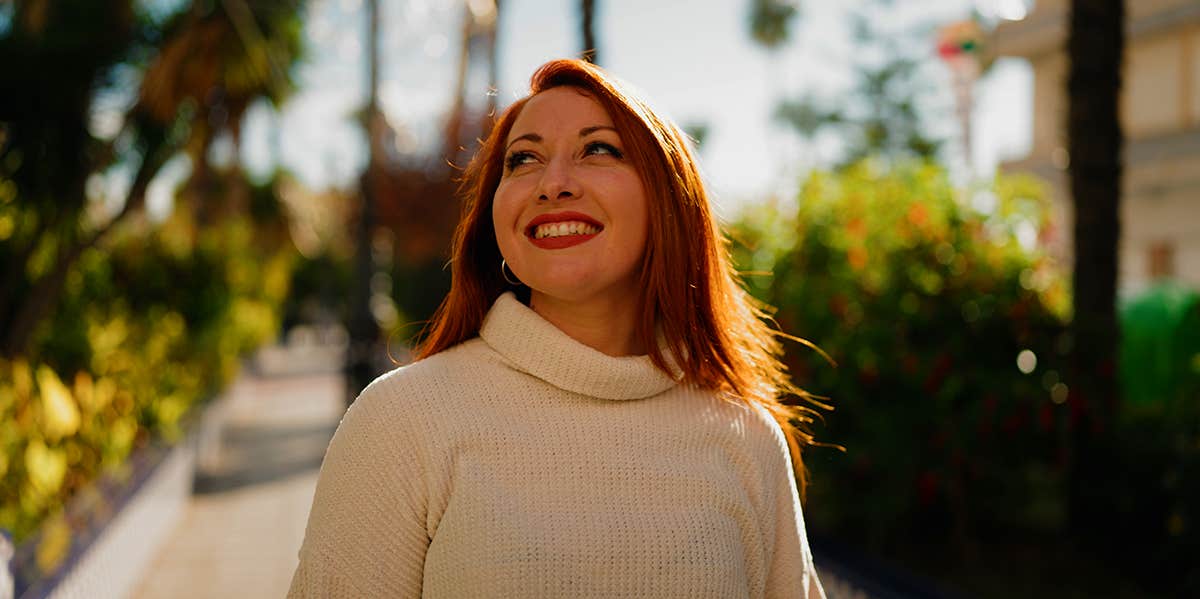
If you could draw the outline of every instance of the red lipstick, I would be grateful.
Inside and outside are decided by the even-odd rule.
[[[593,218],[583,213],[572,211],[559,212],[542,214],[535,217],[526,225],[526,234],[532,236],[534,229],[540,224],[569,221],[580,221],[600,228],[604,227],[600,223]]]
[[[525,232],[532,244],[543,249],[560,249],[570,247],[584,243],[595,237],[599,232],[591,234],[580,234],[541,238],[535,238],[534,234],[537,227],[541,224],[571,221],[583,222],[603,231],[603,225],[590,216],[579,212],[569,211],[564,211],[539,215],[533,218],[525,228]]]

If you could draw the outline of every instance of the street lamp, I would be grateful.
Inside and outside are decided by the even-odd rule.
[[[974,0],[973,4],[975,9],[985,21],[1017,21],[1025,19],[1034,5],[1033,0]]]
[[[974,18],[949,24],[941,28],[938,33],[937,48],[938,55],[950,68],[955,95],[956,113],[960,120],[962,135],[963,153],[967,168],[967,172],[973,174],[971,119],[973,108],[973,87],[980,74],[980,49],[983,39],[983,34],[978,22]]]

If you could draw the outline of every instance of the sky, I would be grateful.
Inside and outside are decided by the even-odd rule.
[[[803,1],[788,43],[772,55],[753,42],[746,26],[750,0],[599,0],[597,26],[601,65],[648,96],[652,106],[683,126],[704,123],[709,131],[700,152],[701,169],[720,212],[728,214],[742,205],[793,192],[798,177],[810,166],[835,159],[841,141],[826,134],[807,144],[771,116],[780,99],[808,94],[836,103],[853,84],[853,65],[864,53],[853,43],[847,15],[861,0],[831,2]],[[241,157],[250,172],[268,173],[277,161],[311,187],[352,186],[366,161],[364,137],[351,117],[365,100],[365,10],[362,0],[310,0],[305,29],[310,51],[293,73],[299,90],[277,114],[264,105],[253,107],[246,123]],[[380,27],[382,52],[380,104],[405,150],[416,152],[435,149],[443,117],[452,100],[462,4],[443,0],[383,1]],[[925,70],[931,86],[924,105],[931,133],[950,139],[944,157],[960,177],[991,174],[998,161],[1026,154],[1031,138],[1032,73],[1021,60],[1001,59],[974,89],[972,168],[967,170],[957,138],[960,130],[948,68],[933,59]],[[549,59],[576,55],[580,39],[576,1],[505,0],[498,33],[500,62],[497,94],[501,107],[524,93],[533,70]],[[1024,4],[1021,0],[895,0],[887,11],[872,18],[884,31],[919,32],[913,51],[934,55],[934,32],[928,27],[965,18],[973,6]],[[468,100],[482,104],[489,92],[481,72],[474,75]],[[187,165],[180,165],[175,176],[183,175]]]

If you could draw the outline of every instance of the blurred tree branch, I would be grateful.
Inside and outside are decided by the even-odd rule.
[[[841,156],[836,162],[836,168],[845,169],[869,157],[879,157],[890,160],[909,158],[931,159],[937,156],[943,141],[927,135],[919,107],[921,95],[927,87],[920,70],[920,58],[905,52],[904,48],[921,46],[920,38],[910,33],[897,40],[880,31],[873,21],[877,16],[864,13],[854,15],[852,24],[856,41],[866,59],[856,55],[852,63],[857,83],[845,96],[834,101],[810,95],[783,101],[776,109],[774,118],[788,125],[807,141],[811,141],[824,130],[836,131],[846,143]],[[873,9],[882,11],[885,7],[876,2]]]
[[[596,0],[580,0],[580,15],[582,50],[581,55],[584,60],[591,62],[595,64],[600,64],[600,56],[596,37],[595,24]]]
[[[800,12],[795,1],[781,0],[752,0],[749,15],[749,29],[754,40],[768,50],[775,50],[791,38],[791,25]]]
[[[242,115],[251,102],[260,97],[279,103],[291,87],[285,68],[300,57],[299,0],[272,0],[249,5],[243,0],[224,0],[219,7],[209,2],[193,2],[159,20],[132,0],[31,0],[14,2],[12,27],[0,40],[0,61],[7,66],[0,101],[0,182],[10,180],[16,187],[15,213],[18,224],[9,238],[0,240],[0,257],[6,265],[0,297],[0,356],[24,354],[37,327],[55,309],[69,270],[85,250],[98,244],[118,226],[143,210],[147,187],[168,160],[181,152],[193,160],[194,176],[205,169],[208,150],[217,131],[227,129],[236,137]],[[141,74],[135,102],[122,114],[120,131],[110,138],[95,136],[90,127],[99,94],[122,95],[122,73]],[[117,212],[106,219],[96,218],[96,200],[86,193],[88,179],[117,167],[137,165]]]

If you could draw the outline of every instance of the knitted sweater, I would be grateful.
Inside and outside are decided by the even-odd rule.
[[[722,399],[712,392],[677,383],[653,365],[647,356],[610,357],[575,341],[507,293],[492,306],[477,338],[386,374],[369,385],[345,415],[327,449],[289,597],[824,597],[809,550],[786,443],[779,426],[765,411]]]

